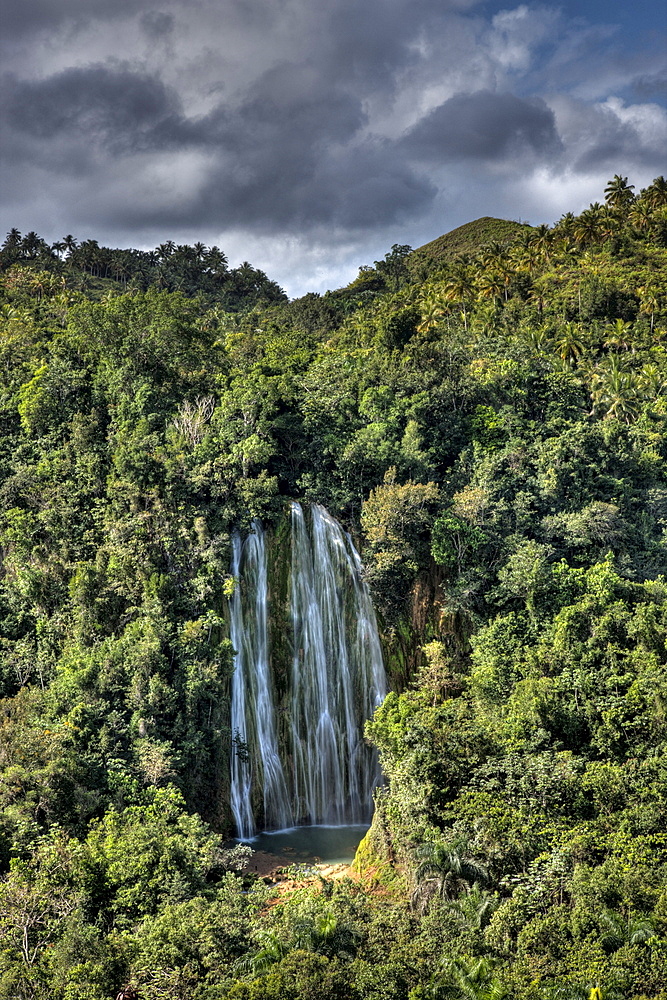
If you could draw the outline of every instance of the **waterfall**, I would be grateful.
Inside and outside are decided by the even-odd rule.
[[[230,603],[231,638],[236,652],[232,688],[232,730],[231,805],[239,837],[249,837],[256,831],[252,803],[262,803],[262,823],[268,829],[306,823],[354,824],[369,819],[373,788],[380,780],[376,755],[363,741],[363,724],[385,697],[385,676],[376,622],[369,591],[363,579],[360,559],[351,539],[321,505],[312,506],[309,520],[299,504],[292,502],[288,631],[291,658],[279,700],[270,665],[267,560],[263,531],[258,521],[243,545],[238,535],[233,538],[232,574],[238,582]]]
[[[238,536],[233,538],[233,556],[236,579],[243,578],[247,590],[246,611],[244,615],[242,590],[238,585],[232,598],[231,637],[236,653],[232,689],[231,728],[233,736],[246,746],[233,745],[232,758],[231,805],[240,837],[249,837],[255,832],[251,800],[253,773],[250,748],[254,742],[258,751],[262,780],[264,816],[270,816],[278,826],[288,826],[293,821],[278,748],[275,703],[269,664],[267,577],[266,549],[261,524],[254,520],[253,529],[242,548]]]
[[[238,745],[248,734],[246,726],[246,680],[247,666],[245,660],[243,614],[240,588],[239,584],[242,546],[240,536],[236,533],[232,539],[232,557],[231,572],[237,583],[230,601],[230,637],[235,649],[234,672],[232,676],[231,725],[233,740],[231,758],[231,791],[230,802],[238,835],[242,838],[250,837],[255,831],[250,798],[251,782],[251,767],[246,748]]]

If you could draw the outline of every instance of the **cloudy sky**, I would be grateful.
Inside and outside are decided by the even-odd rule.
[[[396,243],[417,246],[481,214],[546,223],[601,198],[606,180],[620,172],[639,188],[667,170],[667,37],[663,0],[566,0],[561,4],[476,2],[472,0],[0,0],[1,37],[2,223],[55,240],[68,233],[114,246],[152,247],[163,241],[218,243],[235,265],[247,258],[294,294],[341,285]]]

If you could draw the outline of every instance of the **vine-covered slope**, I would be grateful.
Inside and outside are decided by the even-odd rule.
[[[163,247],[150,262],[127,250],[79,259],[69,237],[55,248],[12,231],[2,250],[0,360],[0,998],[102,1000],[128,985],[143,1000],[517,998],[666,1000],[667,958],[667,669],[667,445],[667,187],[662,177],[638,194],[616,176],[599,203],[550,227],[523,228],[511,243],[486,242],[415,267],[411,248],[397,245],[346,288],[289,302],[260,271],[235,276],[208,249]],[[388,778],[356,863],[363,880],[303,888],[269,907],[270,888],[237,871],[243,860],[221,848],[230,824],[228,793],[230,643],[226,635],[230,532],[257,517],[276,527],[289,498],[326,505],[359,541],[380,620],[392,691],[368,728]]]

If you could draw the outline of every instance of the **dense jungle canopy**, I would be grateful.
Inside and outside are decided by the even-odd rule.
[[[130,986],[142,1000],[464,1000],[667,1000],[667,184],[661,176],[640,193],[617,175],[596,204],[547,228],[483,219],[415,251],[398,243],[345,288],[292,300],[250,263],[232,270],[218,247],[163,245],[152,252],[110,249],[69,236],[50,246],[35,233],[9,232],[0,257],[0,999],[103,1000]],[[273,887],[243,871],[242,852],[222,848],[232,822],[228,803],[230,647],[227,614],[231,532],[260,517],[269,531],[280,522],[289,499],[326,505],[358,541],[380,623],[391,692],[367,728],[388,781],[377,793],[375,820],[357,855],[358,879],[305,885],[275,901]]]

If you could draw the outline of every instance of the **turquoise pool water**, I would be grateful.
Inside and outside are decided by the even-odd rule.
[[[368,825],[336,826],[312,826],[259,834],[249,842],[253,850],[266,853],[280,858],[285,865],[325,862],[330,864],[349,863],[353,860],[358,845],[368,829]]]

